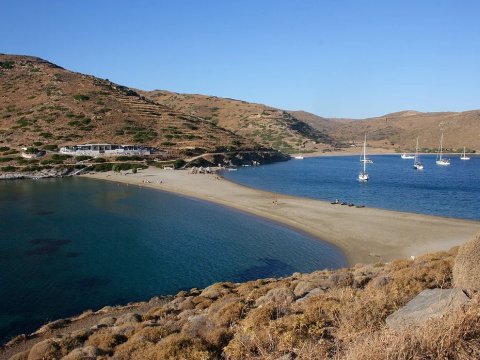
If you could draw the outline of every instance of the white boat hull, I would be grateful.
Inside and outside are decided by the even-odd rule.
[[[360,173],[358,177],[358,180],[361,182],[365,182],[369,180],[369,175],[365,173]]]
[[[437,160],[436,163],[437,165],[442,166],[448,166],[450,165],[450,161],[442,160]]]
[[[294,159],[301,160],[305,159],[304,158],[303,156],[295,156]]]
[[[414,169],[419,170],[423,170],[424,168],[425,167],[421,164],[414,164]]]
[[[470,157],[467,157],[463,156],[465,157],[460,157],[460,160],[470,160]]]

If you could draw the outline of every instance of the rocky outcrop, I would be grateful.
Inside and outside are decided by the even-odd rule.
[[[50,178],[67,176],[71,173],[71,169],[65,168],[53,168],[51,169],[47,169],[39,171],[19,172],[0,172],[0,180],[26,179],[35,179]]]
[[[454,287],[472,290],[480,290],[480,234],[477,234],[475,237],[463,245],[460,249],[454,263],[453,271]]]
[[[397,311],[386,318],[386,323],[392,330],[400,331],[412,326],[417,326],[422,325],[429,320],[442,317],[451,313],[460,308],[468,303],[469,299],[465,293],[459,289],[426,289],[419,294],[402,308]]]

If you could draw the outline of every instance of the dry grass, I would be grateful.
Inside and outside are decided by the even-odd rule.
[[[362,266],[336,271],[324,271],[307,274],[299,274],[283,279],[267,279],[238,284],[218,284],[203,291],[194,290],[177,294],[174,300],[145,314],[142,322],[91,330],[65,337],[53,346],[45,347],[46,356],[54,352],[65,355],[76,348],[92,346],[100,352],[116,359],[270,359],[276,359],[289,353],[297,359],[467,359],[480,358],[480,302],[475,294],[468,309],[451,314],[446,318],[430,322],[417,329],[396,333],[386,327],[385,318],[426,288],[452,288],[452,268],[457,249],[428,255],[412,260],[401,260],[390,263]],[[299,285],[303,286],[307,283],[319,286],[308,293],[292,297],[292,291]],[[37,356],[41,349],[36,348]]]

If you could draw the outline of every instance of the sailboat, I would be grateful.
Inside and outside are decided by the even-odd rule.
[[[466,148],[464,147],[463,155],[459,158],[462,160],[470,160],[470,157],[466,156]]]
[[[447,158],[443,158],[443,130],[442,133],[440,142],[440,146],[439,151],[437,157],[436,164],[442,166],[449,166],[450,164],[450,160]]]
[[[404,152],[401,156],[402,159],[413,159],[416,158],[412,155],[405,153]]]
[[[294,159],[301,160],[305,159],[304,158],[302,154],[300,152],[300,146],[302,145],[299,145],[298,155],[294,156]]]
[[[365,182],[369,180],[369,176],[366,170],[367,159],[366,156],[366,133],[363,147],[363,158],[361,161],[363,164],[363,171],[360,172],[358,176],[358,180],[361,182]]]
[[[423,164],[419,161],[418,152],[418,138],[417,136],[416,149],[416,150],[414,158],[414,166],[413,164],[414,169],[419,170],[423,170],[424,168]]]
[[[360,157],[360,162],[364,163],[373,164],[373,160],[370,159],[366,157],[365,148],[363,153]],[[366,134],[365,136],[365,140],[364,147],[366,146]]]

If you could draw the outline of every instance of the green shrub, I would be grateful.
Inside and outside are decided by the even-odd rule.
[[[52,137],[52,134],[49,132],[41,132],[39,135],[47,139]]]
[[[14,149],[10,149],[10,150],[5,151],[4,150],[3,155],[7,155],[16,154],[17,152],[18,151]]]
[[[44,145],[43,148],[44,150],[53,151],[58,151],[58,146],[54,144],[47,144],[49,145]]]
[[[101,164],[96,164],[93,166],[93,170],[97,172],[104,172],[112,170],[113,164],[111,163],[99,163]]]
[[[175,162],[173,164],[175,169],[177,169],[181,168],[186,165],[186,161],[182,159],[177,159],[179,160],[175,160]]]
[[[87,95],[81,94],[76,94],[75,96],[74,94],[74,99],[80,101],[86,101],[90,99],[91,98]]]
[[[39,161],[35,159],[29,159],[19,158],[21,159],[17,159],[17,164],[22,165],[38,164]]]
[[[10,61],[6,60],[8,61],[0,61],[0,68],[7,69],[12,69],[14,66],[14,61]]]
[[[81,161],[93,159],[92,158],[91,156],[82,155],[80,156],[76,156],[75,159],[77,161]]]
[[[141,161],[145,159],[143,157],[134,155],[135,156],[117,156],[116,159],[118,161]]]
[[[53,156],[52,154],[52,159],[57,160],[62,160],[62,161],[72,157],[71,155],[63,154],[54,154]]]
[[[12,166],[8,165],[10,166],[1,167],[1,170],[7,172],[14,172],[16,171],[16,167]]]
[[[39,152],[39,149],[34,147],[28,147],[25,151],[25,153],[30,154],[35,154]]]

